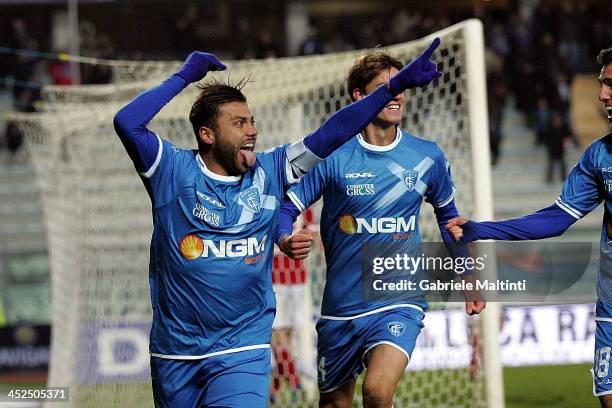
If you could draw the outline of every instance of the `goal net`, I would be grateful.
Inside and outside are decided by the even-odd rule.
[[[45,88],[42,113],[14,116],[24,131],[43,200],[52,277],[53,328],[49,386],[70,386],[70,405],[82,407],[152,407],[148,346],[151,309],[148,283],[149,246],[152,229],[149,198],[111,124],[114,113],[138,93],[158,83],[177,69],[180,62],[160,62],[108,61],[114,72],[114,83],[106,85]],[[297,140],[317,128],[332,113],[350,102],[344,82],[351,64],[362,50],[316,56],[248,61],[226,61],[229,70],[208,76],[235,81],[250,74],[251,82],[244,88],[259,128],[258,151]],[[457,190],[456,203],[463,215],[474,216],[479,210],[474,178],[489,156],[475,160],[477,149],[487,148],[486,134],[481,146],[474,142],[475,116],[469,111],[480,97],[471,95],[471,82],[485,78],[470,79],[469,49],[482,46],[482,41],[468,44],[466,31],[471,26],[481,33],[480,22],[468,21],[436,33],[443,41],[433,57],[445,76],[426,87],[406,92],[405,130],[439,143],[451,163]],[[469,325],[461,304],[441,304],[429,313],[412,360],[395,394],[395,406],[442,407],[485,406],[485,376],[479,368],[481,357],[480,345],[488,340],[478,335],[478,324]],[[279,317],[274,329],[271,404],[283,407],[317,406],[314,322],[318,316],[325,276],[325,261],[319,245],[315,245],[310,258],[301,264],[276,256],[274,278],[279,298]],[[187,115],[198,89],[191,85],[160,112],[150,124],[152,131],[182,147],[196,147]],[[431,42],[431,37],[383,48],[405,62],[415,57]],[[421,213],[423,241],[440,240],[432,210],[426,206]],[[303,223],[316,230],[320,209],[315,204]],[[300,301],[297,307],[286,302],[286,298]],[[486,127],[486,109],[480,113]],[[361,405],[358,391],[354,403]],[[484,89],[480,82],[475,89]]]

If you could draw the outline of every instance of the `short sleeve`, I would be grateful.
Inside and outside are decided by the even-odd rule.
[[[444,154],[439,147],[435,146],[437,150],[432,168],[433,173],[425,195],[425,200],[437,208],[443,207],[453,200],[455,189],[450,170],[450,165]]]
[[[559,207],[578,220],[583,217],[598,206],[604,198],[604,192],[601,184],[597,182],[596,165],[597,153],[600,142],[594,142],[585,152],[570,173],[564,184],[562,192],[556,202]]]

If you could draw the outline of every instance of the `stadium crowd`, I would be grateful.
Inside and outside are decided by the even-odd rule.
[[[50,58],[43,53],[49,50],[40,49],[40,41],[32,32],[26,18],[13,18],[10,22],[6,35],[0,43],[1,46],[9,50],[17,50],[21,53],[0,53],[0,91],[4,86],[4,90],[10,98],[13,109],[18,112],[37,112],[41,95],[41,87],[46,84],[61,85],[71,85],[77,82],[71,77],[70,64],[66,61],[55,58]],[[110,38],[106,33],[99,31],[93,23],[86,21],[80,25],[81,53],[86,56],[107,59],[112,59],[115,54]],[[100,84],[109,83],[112,79],[112,74],[108,66],[83,64],[80,68],[80,83],[87,84]],[[23,137],[18,127],[13,122],[8,121],[5,126],[3,146],[13,155],[18,153],[23,143]]]
[[[300,56],[382,46],[403,42],[418,38],[470,17],[480,18],[484,24],[488,52],[487,65],[489,84],[490,133],[493,165],[499,160],[504,108],[510,96],[536,134],[534,143],[546,145],[551,159],[547,179],[552,180],[552,164],[559,161],[564,175],[563,151],[569,140],[576,143],[569,114],[571,85],[575,73],[595,71],[593,54],[606,47],[612,37],[612,28],[595,3],[545,0],[530,9],[519,2],[509,2],[507,7],[488,7],[481,3],[472,8],[450,9],[444,13],[404,8],[400,10],[383,9],[379,14],[346,14],[339,16],[311,17],[308,32],[297,50]],[[0,86],[10,93],[15,111],[35,112],[41,84],[71,85],[68,62],[32,56],[0,53]],[[253,59],[290,56],[283,37],[267,25],[259,25],[241,16],[235,25],[237,39],[231,49],[210,50],[240,59]],[[187,2],[185,9],[177,12],[169,29],[174,49],[165,50],[170,58],[181,59],[199,43],[203,34],[197,24],[207,19],[209,10]],[[104,58],[123,57],[158,58],[137,50],[116,52],[113,42],[118,41],[89,21],[81,21],[81,56]],[[0,47],[32,51],[51,51],[40,46],[44,41],[33,34],[27,16],[12,19],[0,41]],[[107,67],[82,65],[80,84],[106,84],[112,78]],[[11,152],[17,151],[21,143],[19,133],[9,122],[2,143]],[[279,21],[276,28],[285,26]]]

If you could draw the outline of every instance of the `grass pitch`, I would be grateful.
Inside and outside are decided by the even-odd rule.
[[[592,395],[592,382],[589,365],[562,365],[557,366],[521,367],[504,368],[504,376],[506,408],[540,408],[544,407],[565,408],[599,408],[598,399]],[[100,401],[95,394],[101,392],[114,397],[112,402],[107,400],[108,406],[125,407],[148,407],[151,400],[151,384],[132,384],[112,385],[95,386],[83,389],[77,406],[97,407]],[[422,378],[407,380],[399,384],[399,395],[413,394],[410,398],[395,400],[395,406],[400,408],[431,406],[431,394],[419,401],[419,386],[424,381],[431,381],[431,375],[436,372],[408,373]],[[11,389],[29,389],[44,388],[46,384],[35,382],[15,382],[1,381],[0,386],[0,393],[5,394]],[[317,407],[316,403],[295,403],[302,399],[285,392],[282,399],[270,407]],[[433,402],[434,406],[446,407],[455,406],[470,407],[479,405],[470,400],[474,395],[464,392],[465,397],[450,403],[442,401]]]

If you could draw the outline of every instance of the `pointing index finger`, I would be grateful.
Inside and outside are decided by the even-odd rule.
[[[432,42],[428,48],[422,53],[422,56],[427,58],[428,60],[439,45],[440,43],[441,42],[439,37],[436,37]]]

